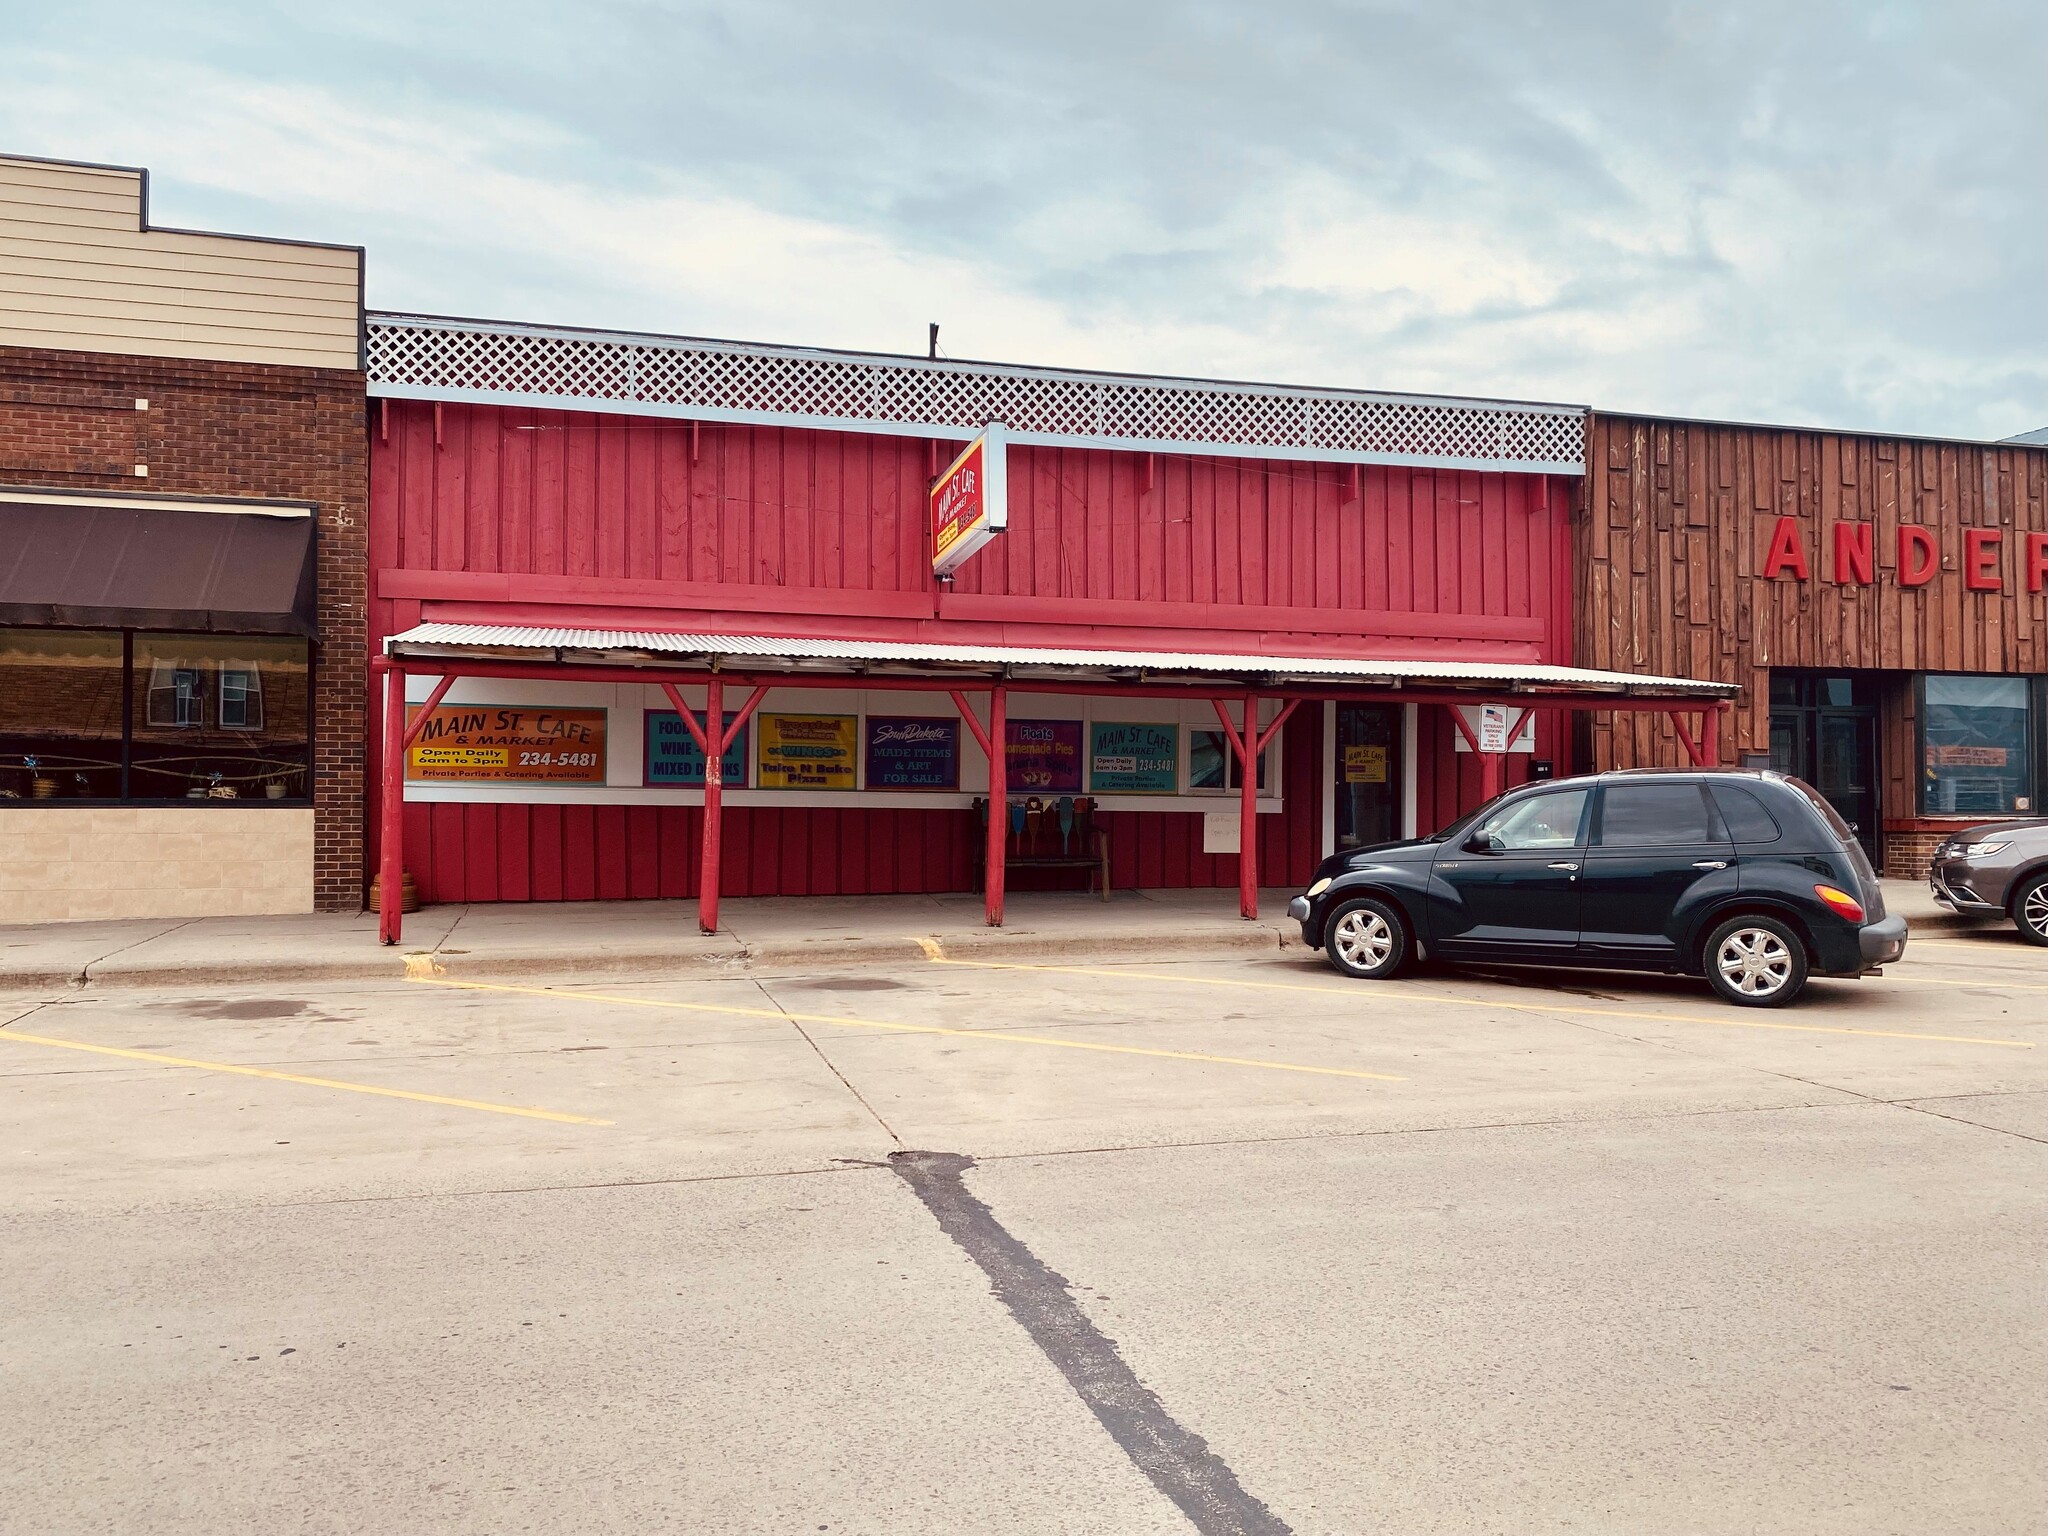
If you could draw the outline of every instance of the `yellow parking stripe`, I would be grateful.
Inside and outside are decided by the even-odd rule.
[[[652,1008],[947,1037],[980,1039],[1000,1043],[1226,1065],[1264,1070],[1390,1082],[1406,1081],[1403,1077],[1360,1070],[1036,1036],[1010,1032],[967,1029],[760,1008],[651,999],[583,991],[466,981],[437,977],[415,976],[408,978],[417,984]]]
[[[1685,1023],[1778,1031],[1860,1036],[2029,1049],[2035,1048],[2034,1041],[1954,1036],[1928,1033],[1789,1023],[1742,1017],[1713,1017],[1608,1008],[1553,1005],[1463,997],[1451,994],[1402,990],[1389,995],[1408,1002],[1451,1007],[1495,1008],[1569,1017],[1597,1016],[1663,1023]],[[1365,998],[1356,986],[1330,986],[1175,975],[1114,968],[1087,968],[1024,963],[959,960],[932,953],[936,945],[926,945],[927,958],[934,964],[993,970],[1025,971],[1232,988],[1343,995],[1359,1001]]]
[[[303,1085],[562,1123],[601,1126],[614,1125],[612,1121],[564,1113],[362,1084],[250,1066],[185,1058],[147,1051],[112,1047],[0,1029],[0,1039],[148,1062],[155,1064],[245,1076]]]

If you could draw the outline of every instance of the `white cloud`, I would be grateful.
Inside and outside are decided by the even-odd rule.
[[[917,351],[933,318],[949,354],[1065,365],[1588,401],[1614,407],[1997,436],[2048,420],[2037,156],[2045,113],[2021,64],[2036,33],[2016,32],[1964,93],[1941,53],[1976,36],[1895,6],[1875,23],[1833,0],[1754,8],[1604,0],[1575,16],[1480,0],[1463,26],[1398,0],[1368,9],[1308,0],[1168,28],[1142,3],[1109,14],[1055,0],[1031,16],[943,14],[979,74],[957,79],[919,52],[940,12],[927,0],[875,0],[821,14],[791,0],[649,6],[591,0],[572,25],[547,8],[455,1],[424,16],[366,3],[333,19],[284,7],[187,14],[84,0],[77,11],[39,13],[0,57],[0,144],[34,153],[150,164],[161,221],[366,244],[373,305],[848,347]]]

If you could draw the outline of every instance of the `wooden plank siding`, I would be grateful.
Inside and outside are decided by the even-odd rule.
[[[930,574],[925,496],[935,451],[921,439],[395,400],[371,402],[372,643],[423,618],[834,636],[1282,652],[1291,646],[1394,657],[1445,656],[1570,663],[1570,479],[1012,447],[1009,528],[942,589]],[[688,806],[441,804],[408,806],[407,862],[430,900],[562,900],[608,894],[694,896],[700,811]],[[727,806],[727,894],[859,894],[967,889],[972,873],[973,812],[875,807]],[[1105,812],[1117,887],[1231,886],[1236,857],[1203,854],[1201,814],[1178,810]],[[1258,817],[1262,875],[1272,883],[1305,883],[1321,853],[1322,709],[1304,705],[1283,732],[1283,813]],[[1479,795],[1479,763],[1453,751],[1449,716],[1424,707],[1418,755],[1419,819],[1432,828]],[[1539,718],[1538,756],[1559,756],[1560,720]]]
[[[1577,580],[1576,653],[1580,665],[1727,681],[1741,686],[1726,754],[1769,751],[1769,671],[1774,667],[1887,672],[1880,681],[1882,802],[1887,825],[1904,833],[1917,808],[1911,673],[1929,671],[2023,674],[2048,671],[2048,591],[2028,592],[2028,534],[2048,532],[2048,449],[1597,414],[1589,422],[1588,476],[1571,531]],[[1593,717],[1593,757],[1599,768],[1670,764],[1678,752],[1668,718]],[[1925,586],[1907,587],[1898,581],[1901,526],[1926,528],[1936,541],[1940,565]],[[2000,591],[1972,591],[1966,582],[1965,530],[1999,530]],[[1836,580],[1836,529],[1869,524],[1875,581]],[[1782,518],[1791,518],[1810,574],[1763,575],[1773,536]]]
[[[153,228],[148,225],[144,171],[0,156],[0,346],[354,370],[360,366],[362,252],[356,248]]]
[[[1565,529],[1569,479],[1366,466],[1352,497],[1349,466],[1144,455],[1097,450],[1011,447],[1009,529],[939,590],[930,573],[924,505],[931,449],[919,439],[516,408],[373,401],[372,455],[388,468],[374,515],[398,529],[385,571],[548,576],[582,582],[587,598],[617,597],[627,582],[722,588],[745,607],[773,611],[779,593],[899,593],[925,596],[932,618],[1186,629],[1198,608],[1208,629],[1245,635],[1286,627],[1308,635],[1517,643],[1522,660],[1564,660],[1570,629],[1543,574]],[[1444,646],[1421,644],[1376,654],[1445,654]],[[875,606],[872,617],[902,616],[901,606]]]

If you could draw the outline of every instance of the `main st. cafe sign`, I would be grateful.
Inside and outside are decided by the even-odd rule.
[[[929,494],[933,575],[947,577],[1007,526],[1007,442],[1002,423],[990,422],[934,481]]]
[[[1832,558],[1828,580],[1838,585],[1874,585],[1876,580],[1875,526],[1868,522],[1839,522],[1833,525]],[[2006,530],[1995,528],[1960,529],[1960,567],[1967,591],[2003,592]],[[1929,583],[1941,568],[1944,551],[1935,529],[1902,523],[1897,530],[1895,580],[1900,587],[1916,588]],[[1777,517],[1760,575],[1769,580],[1787,574],[1802,582],[1810,579],[1808,553],[1798,519],[1790,516]],[[2023,571],[2026,592],[2038,593],[2048,586],[2048,531],[2028,531],[2014,541]]]

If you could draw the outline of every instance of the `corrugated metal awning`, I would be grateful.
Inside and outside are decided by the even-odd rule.
[[[1397,688],[1414,685],[1530,693],[1676,696],[1709,701],[1735,694],[1731,684],[1528,663],[1382,659],[748,636],[429,622],[388,638],[384,647],[391,656],[421,660],[459,658],[664,667],[789,673],[797,686],[803,674],[917,676],[941,681],[996,677],[1053,680],[1282,686],[1308,683]]]
[[[155,505],[138,498],[12,497],[0,492],[0,625],[159,629],[312,636],[315,632],[314,520],[305,506]]]

